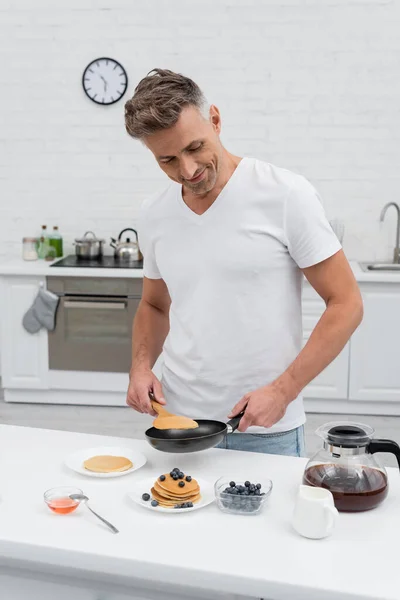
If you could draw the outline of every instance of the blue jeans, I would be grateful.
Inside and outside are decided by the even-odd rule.
[[[304,425],[297,428],[286,432],[266,434],[250,433],[243,433],[237,432],[227,435],[223,441],[216,447],[220,448],[253,452],[282,455],[301,457],[305,457],[305,446]]]

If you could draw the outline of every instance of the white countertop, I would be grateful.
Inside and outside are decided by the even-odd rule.
[[[100,268],[85,268],[51,267],[52,263],[41,260],[33,261],[25,261],[21,259],[16,259],[6,262],[0,263],[0,275],[13,276],[51,276],[96,277],[124,278],[128,277],[139,278],[143,278],[143,269],[136,269],[130,268],[126,269]],[[400,272],[380,272],[376,271],[364,272],[359,263],[355,261],[350,261],[351,268],[358,282],[363,282],[400,283]]]
[[[193,586],[198,589],[279,600],[287,599],[306,600],[399,600],[400,586],[398,563],[398,532],[400,528],[400,478],[398,470],[389,469],[390,492],[383,504],[373,511],[354,514],[341,513],[338,525],[332,537],[316,541],[300,537],[292,529],[290,523],[296,491],[306,463],[305,459],[220,450],[215,449],[189,455],[169,455],[156,451],[144,441],[8,426],[0,427],[0,566],[13,559],[19,562],[28,561],[36,572],[52,569],[62,572],[107,577],[110,582],[141,580],[150,586],[152,581]],[[221,475],[238,479],[272,478],[275,487],[263,513],[256,516],[240,516],[221,513],[215,504],[187,514],[157,514],[132,503],[126,495],[134,481],[159,474],[176,466],[193,475],[214,481]],[[98,445],[127,445],[146,454],[148,461],[145,467],[130,475],[113,479],[96,479],[78,475],[63,466],[63,460],[71,451]],[[113,535],[91,518],[83,507],[70,515],[61,516],[50,513],[41,496],[46,489],[63,484],[80,486],[92,500],[91,505],[120,529],[119,535]]]
[[[21,259],[17,259],[6,262],[0,263],[0,275],[13,276],[55,276],[78,277],[97,277],[120,278],[143,278],[143,269],[131,268],[104,268],[64,267],[50,266],[54,263],[42,260],[30,261],[25,261]]]

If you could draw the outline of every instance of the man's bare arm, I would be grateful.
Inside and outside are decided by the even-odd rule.
[[[142,297],[133,321],[132,336],[132,364],[130,372],[130,382],[127,397],[127,404],[131,406],[140,412],[147,412],[151,414],[155,414],[150,405],[148,393],[151,389],[159,402],[164,402],[161,385],[157,378],[151,370],[162,351],[163,345],[169,330],[169,312],[171,301],[166,284],[162,279],[150,279],[144,276]]]
[[[303,269],[303,273],[311,285],[325,302],[326,308],[305,346],[294,361],[277,382],[291,390],[289,394],[292,400],[336,358],[362,320],[363,314],[363,304],[360,291],[350,266],[342,250],[331,257],[313,266]]]
[[[169,330],[169,310],[171,302],[168,290],[165,282],[161,279],[150,279],[144,276],[142,297],[134,318],[132,336],[132,369],[145,368],[152,369],[162,350],[163,345]]]

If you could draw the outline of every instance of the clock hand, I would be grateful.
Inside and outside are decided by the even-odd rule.
[[[104,84],[104,90],[106,93],[108,85],[108,84],[104,77],[101,74],[100,77],[103,80]]]

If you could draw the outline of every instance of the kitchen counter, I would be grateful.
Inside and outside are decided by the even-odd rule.
[[[59,276],[100,277],[143,277],[143,269],[84,268],[50,267],[51,264],[41,260],[33,261],[26,261],[16,259],[11,261],[0,263],[0,275],[45,276]],[[363,282],[400,283],[400,272],[380,272],[376,271],[364,272],[358,262],[354,261],[350,261],[351,268],[358,282]]]
[[[129,277],[138,278],[143,278],[143,269],[131,268],[96,268],[92,267],[88,268],[80,267],[51,267],[52,263],[41,260],[32,261],[16,260],[8,262],[0,263],[0,275],[13,276],[55,276],[78,277],[96,277],[123,278]]]
[[[96,600],[224,598],[248,598],[314,600],[398,600],[400,587],[397,550],[400,521],[400,477],[397,470],[389,469],[390,493],[384,503],[373,511],[355,514],[341,513],[338,525],[332,536],[323,540],[308,540],[297,535],[290,525],[295,496],[306,463],[303,459],[214,449],[190,455],[168,455],[153,449],[144,441],[0,425],[0,580],[22,586],[23,576],[34,582],[65,582],[87,592],[74,597]],[[195,476],[214,481],[221,475],[238,479],[271,478],[275,486],[262,515],[254,516],[230,515],[220,512],[215,504],[187,514],[156,514],[131,502],[126,496],[133,482],[151,476],[156,476],[176,466]],[[64,457],[80,448],[116,444],[129,446],[146,454],[148,461],[145,467],[130,475],[112,479],[96,479],[75,474],[63,465]],[[119,535],[113,535],[82,507],[70,515],[61,516],[50,513],[41,496],[46,489],[62,484],[80,486],[91,499],[91,505],[120,529]],[[16,600],[27,596],[5,595]],[[43,596],[28,595],[35,599]]]

